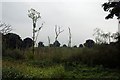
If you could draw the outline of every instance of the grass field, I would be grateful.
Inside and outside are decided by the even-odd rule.
[[[119,79],[120,77],[120,71],[119,71],[116,69],[112,69],[104,68],[101,66],[90,67],[86,65],[77,64],[73,63],[62,63],[54,65],[42,67],[37,67],[40,65],[32,65],[31,62],[25,61],[20,61],[22,60],[18,61],[8,60],[3,60],[3,78],[108,78]]]
[[[116,79],[120,79],[120,69],[116,68],[110,68],[108,67],[112,62],[104,66],[105,65],[101,63],[103,62],[108,63],[112,56],[113,59],[111,61],[113,60],[114,62],[114,57],[118,54],[109,54],[109,57],[107,54],[109,53],[104,53],[104,55],[96,48],[97,49],[79,48],[36,48],[34,56],[30,50],[27,50],[22,53],[20,53],[24,51],[16,50],[12,50],[12,52],[8,51],[8,52],[11,52],[6,54],[10,56],[7,56],[3,57],[2,66],[3,66],[2,70],[3,74],[2,76],[4,79],[7,78],[89,78],[105,78]],[[19,55],[22,54],[22,56],[17,58],[14,58]],[[17,53],[11,56],[10,55],[11,53]],[[108,60],[108,62],[107,62],[103,60]]]

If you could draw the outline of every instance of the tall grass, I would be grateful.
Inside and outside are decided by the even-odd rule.
[[[58,48],[50,47],[36,48],[35,54],[33,55],[31,55],[33,53],[25,52],[27,53],[26,55],[27,57],[30,56],[30,54],[33,58],[34,56],[34,60],[39,61],[43,61],[55,63],[68,62],[74,62],[86,64],[90,66],[99,65],[104,65],[102,66],[111,68],[120,67],[120,63],[119,65],[120,60],[120,56],[119,52],[120,52],[116,47],[112,46],[100,45],[102,46],[96,46],[92,48]]]
[[[115,71],[112,69],[108,69],[111,68],[120,68],[120,63],[119,65],[120,59],[120,57],[119,50],[113,46],[108,46],[104,45],[98,46],[100,45],[97,45],[92,48],[78,48],[56,47],[47,47],[35,48],[35,54],[33,54],[31,49],[26,49],[25,51],[17,50],[19,49],[11,50],[5,50],[6,54],[4,54],[3,63],[3,78],[21,78],[19,79],[26,78],[112,78],[119,79],[120,77],[120,73],[119,69],[114,69],[119,71]]]
[[[50,66],[47,64],[57,64],[67,62],[72,62],[86,64],[90,66],[101,65],[105,66],[103,67],[115,68],[119,68],[120,66],[119,61],[120,63],[120,55],[119,51],[120,52],[115,46],[103,45],[97,45],[92,48],[75,48],[59,47],[45,47],[35,48],[35,54],[33,54],[31,49],[28,49],[24,51],[21,51],[17,49],[15,50],[7,50],[5,55],[6,57],[6,55],[13,58],[18,59],[24,59],[30,61],[34,61],[36,65],[37,64],[41,64],[42,62],[44,66],[45,65]],[[34,64],[33,62],[32,63]]]

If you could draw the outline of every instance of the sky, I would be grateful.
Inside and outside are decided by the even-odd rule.
[[[38,0],[23,0],[19,1],[15,0],[5,0],[1,2],[0,3],[0,7],[2,4],[0,15],[3,15],[1,16],[0,17],[1,21],[7,24],[10,24],[13,29],[12,32],[17,34],[21,36],[22,39],[28,37],[32,38],[32,21],[28,16],[28,9],[29,11],[32,7],[33,8],[37,11],[40,12],[41,17],[37,22],[37,28],[43,23],[41,22],[45,22],[42,29],[40,30],[37,42],[41,41],[46,45],[48,45],[48,36],[50,37],[51,43],[53,43],[55,39],[55,33],[54,28],[55,30],[55,25],[61,26],[61,30],[64,30],[64,32],[63,32],[59,35],[58,40],[61,44],[61,45],[66,44],[68,44],[68,36],[69,38],[68,27],[72,28],[71,29],[72,39],[72,46],[82,44],[88,39],[93,39],[93,41],[95,37],[93,36],[94,30],[95,28],[99,28],[103,30],[105,32],[112,32],[110,33],[117,32],[118,30],[118,21],[116,18],[108,20],[105,20],[105,16],[107,16],[108,12],[104,12],[104,11],[101,6],[104,2],[107,2],[107,0]]]

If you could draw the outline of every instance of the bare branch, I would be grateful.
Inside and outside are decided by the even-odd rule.
[[[40,30],[42,29],[43,25],[45,22],[43,22],[39,28],[39,29],[35,31],[38,32],[36,37],[35,42],[36,43],[39,33]]]
[[[61,33],[65,30],[61,30],[61,29],[60,25],[59,28],[56,24],[55,26],[55,33],[56,35],[55,40],[57,40],[57,39],[60,34]]]
[[[12,31],[11,25],[7,25],[4,23],[0,23],[0,33],[6,34],[10,32],[11,31]]]

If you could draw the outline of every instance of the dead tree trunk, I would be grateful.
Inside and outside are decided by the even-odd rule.
[[[68,26],[69,34],[69,38],[68,47],[71,47],[71,31],[69,27]]]
[[[55,35],[56,33],[55,41],[57,41],[57,39],[60,34],[61,33],[65,30],[60,30],[60,26],[59,28],[56,24],[55,29]]]
[[[48,35],[48,46],[50,46],[50,37]]]
[[[35,31],[36,25],[36,23],[39,18],[41,18],[40,13],[36,11],[37,10],[30,8],[32,9],[28,10],[28,14],[29,12],[28,17],[32,19],[33,23],[33,55],[34,53],[35,41],[35,37],[36,29]]]

